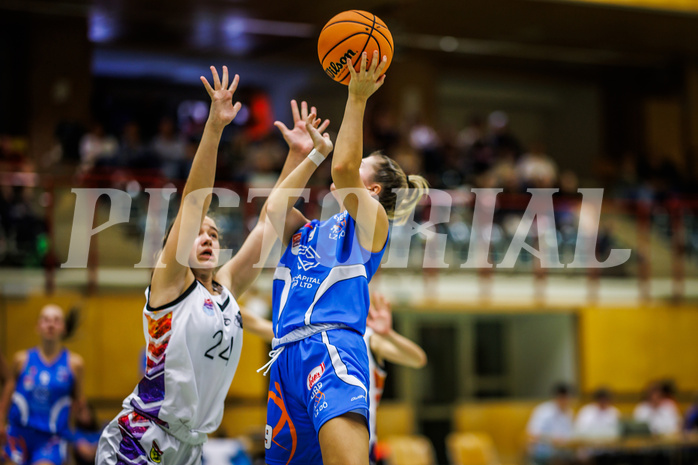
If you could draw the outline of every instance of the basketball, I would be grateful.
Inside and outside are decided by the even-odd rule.
[[[387,58],[386,71],[392,60],[394,46],[392,36],[386,25],[381,19],[369,12],[358,10],[350,10],[338,14],[328,21],[321,31],[318,41],[318,56],[324,70],[332,79],[345,85],[350,82],[350,74],[346,64],[350,58],[358,72],[360,65],[360,56],[365,51],[368,55],[367,68],[371,61],[374,50],[378,51],[380,59],[384,54]]]

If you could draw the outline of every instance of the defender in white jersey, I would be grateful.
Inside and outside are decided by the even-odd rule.
[[[266,206],[262,209],[260,220],[236,255],[215,273],[220,247],[217,225],[207,214],[215,177],[217,150],[223,128],[232,121],[240,108],[240,103],[232,104],[232,97],[239,79],[236,75],[229,87],[227,67],[223,67],[222,79],[212,67],[214,87],[202,76],[202,81],[212,100],[210,113],[183,192],[179,212],[167,237],[146,293],[144,316],[144,331],[147,344],[147,365],[144,377],[123,404],[123,410],[106,428],[100,440],[97,455],[97,464],[142,464],[150,462],[171,465],[200,463],[202,447],[207,435],[217,429],[222,419],[225,398],[239,362],[242,345],[243,316],[235,300],[252,284],[261,269],[253,265],[265,259],[261,252]],[[294,169],[312,142],[304,127],[296,132],[297,152],[291,149],[279,180]],[[250,313],[244,315],[246,328],[266,337],[271,337],[271,323]],[[314,127],[324,129],[328,123],[314,120]],[[303,102],[303,114],[307,117],[307,105]],[[298,112],[296,103],[292,102],[294,114]]]
[[[370,386],[369,390],[370,426],[370,440],[369,444],[370,460],[372,464],[377,462],[376,445],[377,441],[376,432],[376,419],[377,409],[381,399],[387,374],[385,370],[385,361],[413,368],[421,368],[427,364],[427,356],[421,347],[409,339],[399,334],[392,329],[392,316],[390,303],[383,295],[375,293],[371,295],[371,304],[367,321],[367,328],[364,337],[367,347],[369,367]]]

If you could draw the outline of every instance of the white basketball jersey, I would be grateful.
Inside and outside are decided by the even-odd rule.
[[[370,347],[370,339],[374,332],[371,328],[367,327],[364,337],[367,347],[369,366],[369,376],[370,380],[369,397],[370,438],[370,444],[372,448],[376,441],[376,422],[377,408],[383,394],[385,381],[387,374],[383,368],[376,362]]]
[[[131,395],[124,402],[124,408],[133,409],[154,421],[178,439],[189,444],[200,444],[205,442],[206,434],[211,433],[217,429],[222,419],[225,399],[239,362],[242,345],[242,319],[237,302],[224,286],[220,295],[213,295],[197,279],[181,296],[169,304],[155,309],[149,306],[149,287],[146,291],[146,305],[144,309],[144,332],[147,344],[147,363],[145,375]]]

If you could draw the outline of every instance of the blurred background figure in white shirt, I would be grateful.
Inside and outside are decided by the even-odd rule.
[[[571,406],[571,386],[566,383],[559,383],[554,386],[553,391],[554,398],[539,405],[535,408],[530,418],[526,429],[529,442],[529,454],[531,461],[537,465],[545,465],[558,460],[564,460],[566,453],[558,449],[573,437],[573,412]]]
[[[575,421],[575,434],[577,437],[593,439],[613,439],[618,437],[620,433],[620,411],[612,405],[612,393],[606,388],[599,388],[594,393],[592,402],[582,407],[577,414]]]
[[[673,396],[674,389],[671,382],[664,382],[660,383],[652,383],[647,391],[646,400],[637,405],[633,414],[633,418],[637,421],[647,423],[652,433],[656,435],[671,435],[679,432],[682,424],[682,418]]]

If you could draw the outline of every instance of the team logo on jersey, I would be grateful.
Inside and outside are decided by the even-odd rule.
[[[314,400],[314,417],[317,417],[321,411],[328,407],[328,403],[326,402],[326,398],[325,394],[321,390],[322,386],[322,382],[317,382],[313,388],[311,395]]]
[[[39,379],[40,383],[45,386],[49,384],[50,382],[50,374],[46,371],[41,370],[43,371],[40,372]]]
[[[345,236],[346,232],[338,225],[336,224],[332,226],[330,230],[329,237],[332,240],[336,240]]]
[[[302,288],[306,288],[311,289],[316,285],[321,284],[321,282],[318,278],[302,275],[297,275],[292,278],[292,282],[291,287],[294,288],[298,286]]]
[[[35,387],[35,379],[37,372],[37,368],[33,366],[29,368],[28,373],[23,377],[22,382],[25,390],[30,391]]]
[[[319,254],[314,250],[312,246],[303,245],[299,247],[299,251],[298,268],[306,271],[315,267],[318,265]]]
[[[311,390],[313,386],[321,377],[325,370],[325,366],[323,362],[321,364],[314,368],[309,374],[307,378],[307,386],[308,390]]]
[[[64,382],[68,380],[69,375],[68,368],[62,366],[58,368],[56,375],[56,379],[60,382]]]
[[[204,312],[208,315],[212,316],[214,313],[214,305],[212,300],[208,298],[204,300],[203,308]]]
[[[346,233],[347,212],[345,211],[335,217],[336,223],[331,227],[329,235],[329,239],[336,240],[344,237]]]
[[[297,255],[299,251],[300,242],[301,242],[302,233],[297,233],[293,235],[292,240],[292,248],[291,250],[292,254]]]
[[[152,446],[149,455],[151,460],[156,463],[161,463],[162,459],[162,454],[163,454],[155,440],[153,440]]]

